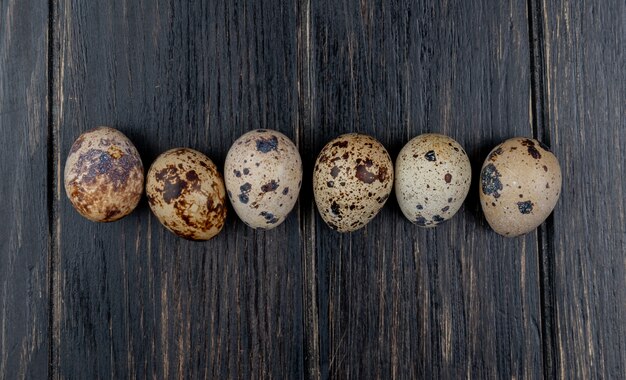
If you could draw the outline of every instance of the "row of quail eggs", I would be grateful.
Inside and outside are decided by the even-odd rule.
[[[108,127],[99,127],[81,134],[71,147],[65,166],[64,182],[67,195],[75,209],[86,218],[99,222],[112,222],[129,214],[137,205],[145,189],[150,208],[160,222],[169,230],[177,235],[190,240],[209,240],[223,229],[227,212],[227,196],[235,212],[244,223],[253,228],[270,229],[280,225],[295,206],[302,183],[303,168],[301,157],[294,143],[286,135],[273,130],[261,129],[248,132],[234,142],[226,157],[223,177],[211,159],[196,150],[185,148],[171,149],[159,155],[150,167],[145,177],[142,161],[133,143],[118,130]],[[420,227],[434,227],[453,217],[462,205],[469,191],[472,175],[470,161],[463,147],[452,138],[439,134],[423,134],[412,139],[401,150],[394,165],[384,146],[370,135],[351,133],[339,136],[326,144],[317,157],[313,172],[313,186],[315,202],[322,218],[329,227],[339,232],[351,232],[362,228],[378,214],[394,189],[401,211],[408,220]],[[488,223],[499,234],[509,237],[519,236],[532,231],[544,221],[555,207],[561,191],[561,173],[558,161],[545,145],[534,139],[514,138],[505,141],[490,152],[481,169],[480,178],[480,202]]]

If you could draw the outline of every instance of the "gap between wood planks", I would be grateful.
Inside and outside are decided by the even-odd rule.
[[[555,352],[556,342],[554,332],[555,321],[554,300],[554,278],[553,274],[554,262],[554,218],[552,212],[545,222],[540,225],[537,231],[537,249],[539,268],[540,308],[543,368],[544,378],[556,378],[556,359]],[[544,34],[542,21],[544,17],[541,6],[540,0],[527,0],[528,28],[530,54],[531,86],[531,118],[533,137],[551,147],[550,131],[548,125],[548,114],[545,103],[546,93],[544,76],[546,66],[543,47]]]
[[[57,185],[59,180],[57,176],[58,165],[57,158],[59,154],[58,143],[58,137],[55,132],[53,114],[54,108],[54,54],[56,41],[54,32],[55,12],[55,0],[48,0],[48,38],[47,55],[48,73],[47,111],[48,115],[47,136],[47,189],[48,227],[48,327],[47,335],[48,339],[48,378],[51,379],[55,377],[56,366],[54,340],[54,322],[55,318],[54,313],[55,306],[54,301],[54,285],[55,259],[58,255],[59,248],[57,239],[58,239],[57,227],[58,223],[58,215],[57,211],[58,203],[58,196]]]

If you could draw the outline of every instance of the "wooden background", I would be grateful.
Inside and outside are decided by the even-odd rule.
[[[438,1],[308,0],[172,1],[0,0],[0,379],[193,378],[623,378],[626,374],[626,109],[626,2],[619,0]],[[434,230],[421,230],[404,219],[393,196],[375,221],[356,233],[339,235],[325,226],[314,207],[310,181],[312,162],[326,141],[349,130],[372,134],[388,148],[393,158],[410,138],[424,132],[446,133],[459,141],[469,153],[476,181],[481,162],[492,147],[511,136],[533,136],[550,145],[562,164],[564,191],[552,217],[534,233],[510,241],[489,230],[479,207],[476,182],[458,216]],[[229,145],[241,134],[255,128],[275,128],[295,140],[305,163],[305,180],[297,208],[279,228],[267,232],[250,230],[231,213],[223,232],[211,242],[195,243],[179,239],[159,225],[143,198],[136,212],[113,224],[94,224],[78,216],[64,194],[61,174],[71,143],[81,132],[101,124],[117,127],[135,142],[147,166],[164,150],[181,145],[204,151],[222,167]]]

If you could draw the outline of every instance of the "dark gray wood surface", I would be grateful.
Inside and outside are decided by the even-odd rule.
[[[300,1],[178,2],[170,0],[93,2],[74,0],[44,2],[0,0],[0,159],[0,209],[5,221],[0,227],[0,378],[502,378],[621,378],[626,372],[626,225],[624,220],[625,110],[625,5],[542,0],[516,1]],[[224,231],[208,243],[180,240],[160,226],[143,199],[135,212],[117,223],[94,224],[78,216],[64,194],[61,172],[72,141],[83,131],[102,124],[117,127],[135,142],[147,168],[161,151],[182,145],[205,152],[221,168],[229,146],[238,136],[253,128],[276,128],[297,142],[305,164],[305,179],[297,208],[279,228],[266,232],[248,229],[231,210]],[[340,235],[327,228],[315,209],[310,180],[314,158],[327,140],[352,130],[371,134],[387,147],[393,159],[411,137],[428,131],[449,134],[463,145],[471,158],[474,184],[458,216],[434,230],[421,230],[404,219],[393,196],[369,226],[352,234]],[[477,173],[486,155],[498,142],[513,136],[534,136],[551,145],[562,165],[564,190],[553,216],[535,232],[510,241],[489,230],[478,203]]]
[[[473,187],[464,207],[454,219],[433,230],[423,230],[405,220],[393,196],[382,213],[367,227],[350,235],[339,235],[328,228],[314,211],[306,221],[314,233],[308,267],[316,269],[316,295],[320,370],[323,375],[354,378],[415,376],[423,378],[497,377],[499,373],[519,377],[537,377],[542,372],[539,279],[536,234],[512,241],[490,232],[479,209],[477,185]],[[308,124],[304,128],[301,148],[305,156],[314,157],[327,141],[342,133],[357,131],[374,135],[388,148],[393,159],[407,140],[423,132],[445,133],[460,141],[470,156],[474,173],[478,172],[487,152],[500,141],[509,137],[532,135],[529,111],[530,93],[530,57],[526,3],[496,4],[490,1],[437,3],[359,1],[355,2],[311,2],[308,80],[311,88]]]
[[[548,302],[553,310],[554,368],[557,376],[564,378],[624,378],[626,374],[626,225],[625,217],[626,167],[626,5],[623,1],[605,4],[544,0],[542,18],[544,37],[543,45],[545,93],[545,133],[561,163],[565,184],[559,205],[554,212],[554,226],[546,253],[553,297]]]
[[[303,330],[301,237],[296,212],[278,228],[267,232],[249,230],[232,212],[220,237],[204,244],[180,239],[162,228],[143,200],[136,212],[116,224],[88,224],[74,211],[63,194],[57,217],[60,229],[55,270],[55,320],[54,361],[58,376],[72,378],[94,378],[100,375],[170,378],[247,378],[251,374],[272,378],[303,376]],[[57,3],[54,28],[58,41],[55,63],[54,96],[57,100],[55,131],[58,135],[61,160],[65,158],[76,135],[98,124],[114,125],[134,140],[147,168],[160,152],[183,145],[204,152],[221,167],[229,147],[239,135],[253,128],[273,128],[295,138],[297,126],[298,95],[296,91],[296,9],[279,7],[280,2],[225,3],[156,1],[148,3],[125,1],[90,3],[80,0]]]
[[[48,132],[49,118],[48,103],[48,9],[45,3],[42,8],[36,1],[0,1],[0,379],[37,378],[46,378],[49,373],[48,361],[50,320],[49,289],[49,259],[49,209],[52,204],[49,197],[49,187],[53,185],[48,176],[48,155],[52,152]]]

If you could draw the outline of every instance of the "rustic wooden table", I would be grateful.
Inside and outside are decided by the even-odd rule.
[[[435,1],[311,0],[171,1],[0,0],[0,378],[330,378],[624,378],[626,374],[626,109],[626,3],[621,0]],[[62,169],[72,141],[83,131],[102,124],[118,127],[135,142],[147,166],[168,147],[187,146],[205,152],[222,167],[229,145],[241,134],[256,127],[277,129],[295,140],[305,161],[305,180],[297,208],[279,228],[267,232],[250,230],[231,213],[224,231],[212,241],[198,244],[177,238],[158,223],[143,199],[135,213],[113,224],[94,224],[80,217],[71,207],[62,187]],[[472,191],[457,217],[435,229],[425,231],[405,221],[393,197],[375,221],[356,233],[341,235],[326,228],[313,205],[310,179],[312,162],[326,141],[349,130],[370,133],[387,146],[393,158],[410,138],[426,131],[450,134],[468,150],[474,171]],[[533,136],[550,145],[562,164],[564,190],[554,213],[535,233],[509,241],[488,229],[478,203],[476,175],[487,152],[499,142],[512,136]]]

